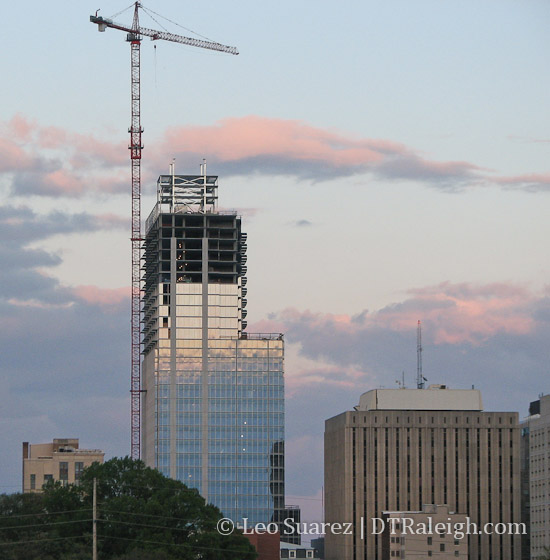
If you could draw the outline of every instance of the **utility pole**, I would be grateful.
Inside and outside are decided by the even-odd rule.
[[[95,477],[93,480],[93,560],[97,560],[97,480]]]

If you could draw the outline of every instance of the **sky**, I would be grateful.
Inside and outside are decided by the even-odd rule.
[[[481,389],[486,410],[513,410],[526,417],[529,402],[550,391],[550,255],[549,250],[550,143],[548,2],[436,0],[253,2],[149,0],[152,19],[142,12],[141,25],[190,36],[192,32],[240,49],[237,57],[166,42],[142,41],[143,218],[153,209],[156,177],[175,159],[177,172],[194,174],[205,157],[210,173],[219,175],[220,206],[240,211],[248,238],[248,331],[285,333],[286,344],[287,501],[303,506],[303,521],[321,520],[324,420],[356,406],[362,392],[379,387],[396,387],[404,372],[406,386],[414,387],[416,370],[416,324],[422,320],[424,374],[430,383]],[[130,119],[129,48],[121,31],[97,32],[88,15],[112,16],[128,5],[112,0],[95,3],[61,1],[10,3],[3,12],[0,147],[0,492],[20,489],[21,441],[46,442],[55,437],[79,437],[83,447],[102,448],[108,457],[129,454],[129,393],[130,171],[127,148]],[[129,24],[129,9],[115,19]]]

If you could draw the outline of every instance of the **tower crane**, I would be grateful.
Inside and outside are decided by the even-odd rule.
[[[141,335],[140,331],[141,311],[141,282],[140,273],[142,237],[141,232],[141,162],[143,146],[140,107],[140,47],[143,36],[149,37],[153,40],[164,40],[216,51],[237,55],[237,48],[206,40],[196,39],[142,27],[139,22],[139,9],[144,7],[137,0],[134,4],[133,22],[131,27],[119,24],[110,19],[94,15],[90,16],[90,22],[98,25],[98,31],[105,32],[107,28],[115,29],[126,32],[131,49],[131,125],[129,129],[130,138],[131,180],[131,251],[132,255],[131,296],[131,458],[140,459],[141,429]]]

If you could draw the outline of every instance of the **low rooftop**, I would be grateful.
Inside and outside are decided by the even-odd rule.
[[[354,409],[358,411],[385,410],[434,410],[479,411],[483,410],[482,400],[480,391],[475,389],[464,390],[458,389],[450,389],[445,385],[437,385],[433,384],[426,389],[408,389],[404,388],[394,389],[375,389],[362,394],[359,403]]]

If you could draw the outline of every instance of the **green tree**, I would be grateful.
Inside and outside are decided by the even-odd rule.
[[[43,494],[6,496],[0,498],[0,557],[9,560],[51,560],[82,560],[90,558],[91,548],[93,479],[97,481],[98,520],[97,525],[99,560],[236,560],[254,560],[257,554],[246,538],[239,533],[224,537],[216,531],[217,522],[222,516],[220,510],[206,503],[197,491],[166,477],[156,470],[146,467],[142,461],[115,458],[103,464],[96,463],[84,471],[79,485],[62,486],[58,483],[45,486]],[[22,515],[22,510],[42,515],[25,517],[23,523],[16,524],[16,515]],[[26,540],[28,545],[5,544]]]

